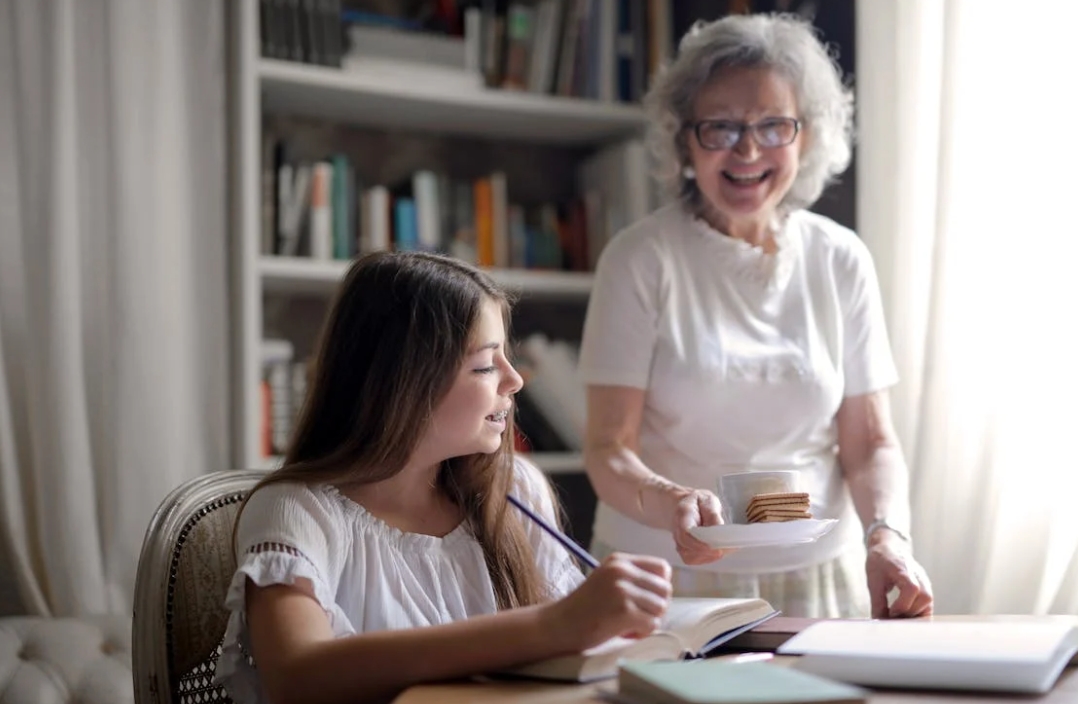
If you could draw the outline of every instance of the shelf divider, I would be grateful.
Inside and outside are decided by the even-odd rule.
[[[350,263],[346,260],[323,261],[306,258],[263,255],[259,261],[259,270],[264,290],[279,293],[308,293],[328,295],[334,291],[344,275]],[[577,299],[587,297],[592,287],[593,275],[587,272],[575,272],[517,269],[487,269],[498,284],[515,294],[531,298],[566,299]]]
[[[573,145],[595,145],[641,135],[647,121],[640,106],[516,91],[485,88],[463,89],[451,83],[441,84],[419,71],[410,79],[398,73],[384,74],[377,71],[345,70],[263,58],[258,64],[263,108],[269,112],[337,120],[359,125],[378,126],[390,125],[399,129]]]
[[[584,473],[583,454],[575,452],[539,452],[535,453],[521,454],[529,459],[547,475],[561,474]],[[256,469],[273,470],[278,468],[282,465],[283,457],[278,455],[261,458]]]

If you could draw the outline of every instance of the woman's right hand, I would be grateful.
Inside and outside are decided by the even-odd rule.
[[[701,489],[687,489],[678,492],[674,503],[671,529],[679,555],[686,564],[693,565],[710,563],[723,557],[727,551],[712,547],[693,536],[690,530],[696,527],[722,524],[721,507],[718,497],[712,492]]]
[[[545,606],[549,632],[562,639],[561,646],[567,652],[579,652],[616,636],[643,637],[657,629],[668,606],[672,592],[670,565],[661,558],[614,553],[605,559],[585,580],[577,589],[561,599]]]

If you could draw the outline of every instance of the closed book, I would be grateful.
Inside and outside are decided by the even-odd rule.
[[[802,671],[861,685],[909,689],[975,690],[996,692],[1043,693],[1050,690],[1061,673],[1078,651],[1078,627],[1072,619],[1005,620],[972,618],[967,620],[870,620],[822,621],[808,627],[778,648],[780,654],[801,655],[794,667]]]
[[[780,615],[732,639],[723,645],[719,652],[727,653],[748,652],[774,652],[787,641],[809,626],[822,620],[818,618],[795,617]]]
[[[440,201],[439,192],[438,176],[433,172],[428,170],[421,170],[414,173],[412,179],[412,189],[416,212],[416,248],[422,251],[434,252],[440,249],[442,240],[441,227],[443,203]]]
[[[396,200],[394,204],[394,246],[397,251],[416,251],[419,245],[416,207],[414,199],[402,197]]]
[[[490,177],[484,177],[476,180],[474,184],[474,207],[476,252],[477,264],[484,267],[491,267],[495,265],[495,235],[492,184]]]
[[[314,164],[311,186],[309,232],[310,244],[310,255],[313,260],[333,260],[333,216],[332,209],[333,165],[327,161],[321,161]]]
[[[761,663],[739,663],[717,660],[702,662],[671,662],[627,663],[619,669],[617,699],[627,704],[860,704],[868,701],[868,693],[861,688],[797,671],[784,666]]]
[[[620,662],[693,659],[707,656],[724,641],[778,614],[768,602],[761,599],[673,598],[668,608],[661,629],[641,639],[614,638],[579,654],[561,656],[518,667],[503,673],[515,676],[562,681],[589,682],[616,676]]]

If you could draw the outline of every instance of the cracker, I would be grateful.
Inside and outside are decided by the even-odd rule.
[[[748,522],[754,522],[762,518],[769,517],[809,518],[811,517],[810,511],[798,511],[765,511],[752,513],[747,516]]]
[[[793,508],[787,509],[760,509],[748,512],[747,515],[748,522],[758,522],[762,519],[767,518],[783,518],[798,519],[811,518],[812,515],[807,508]]]
[[[746,508],[746,512],[749,512],[763,510],[808,510],[811,506],[806,502],[802,503],[775,504],[755,505],[750,505]]]
[[[798,503],[772,504],[749,504],[746,508],[746,514],[750,514],[754,512],[769,510],[794,511],[806,511],[810,509],[810,504],[807,502],[796,502]]]
[[[746,507],[746,518],[748,523],[784,522],[794,520],[811,519],[809,496],[808,492],[774,492],[754,495]]]
[[[801,517],[790,517],[782,516],[780,517],[767,517],[750,522],[753,523],[764,523],[787,522],[796,520],[800,520],[803,518],[811,518],[811,516]]]
[[[786,492],[782,493],[767,493],[754,495],[749,503],[785,503],[808,502],[810,495],[806,492]]]

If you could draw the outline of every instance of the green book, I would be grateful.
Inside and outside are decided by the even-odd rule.
[[[858,687],[801,672],[784,666],[764,663],[740,663],[718,660],[692,660],[677,662],[629,662],[619,667],[617,699],[632,704],[859,704],[868,702],[868,692]]]

